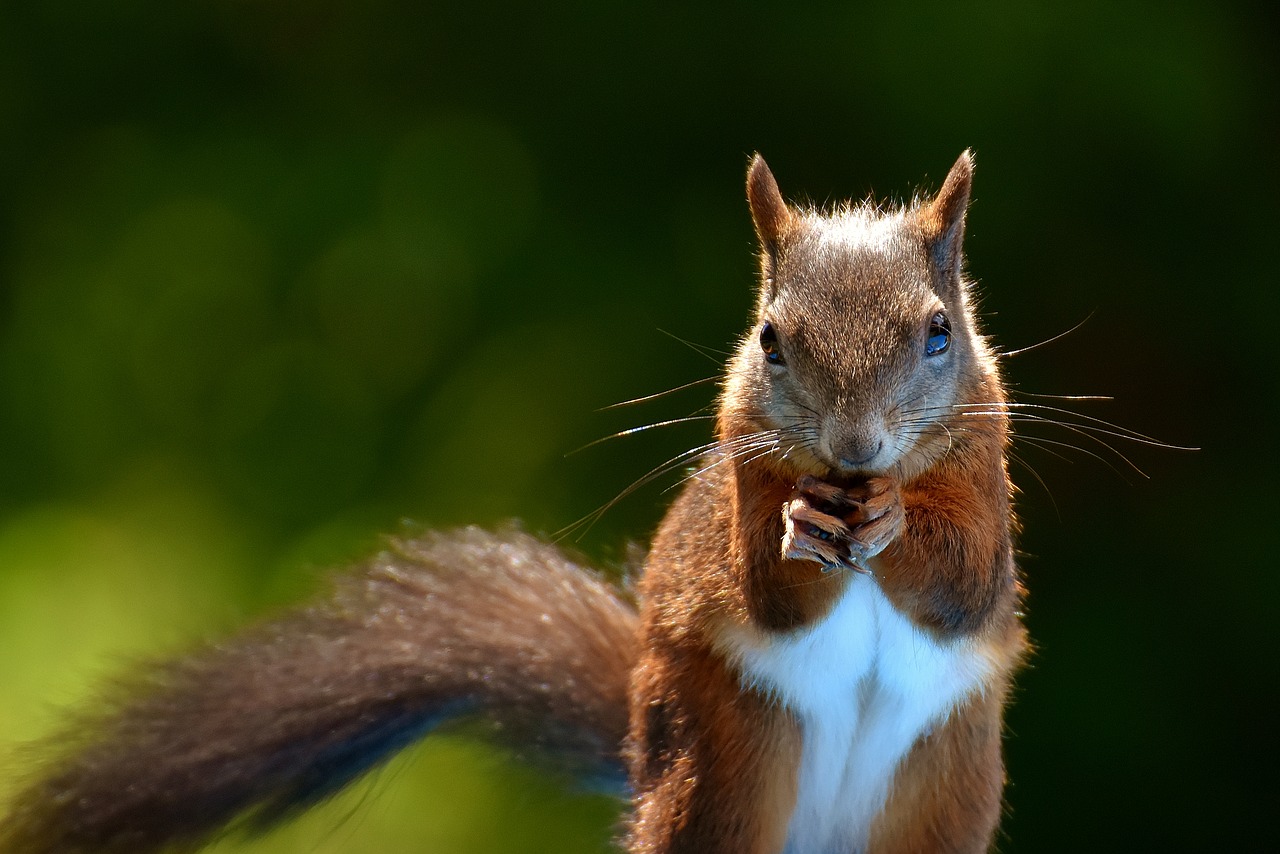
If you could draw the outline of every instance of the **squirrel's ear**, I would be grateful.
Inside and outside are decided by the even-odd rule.
[[[788,228],[793,215],[781,194],[775,179],[762,156],[757,152],[752,158],[748,169],[746,185],[748,201],[757,236],[766,254],[773,254],[779,239]]]
[[[965,217],[969,201],[973,171],[973,156],[971,150],[966,149],[955,162],[937,195],[920,210],[920,222],[940,270],[945,275],[955,275],[958,271],[962,250]]]

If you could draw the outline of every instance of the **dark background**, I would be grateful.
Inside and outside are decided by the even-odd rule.
[[[741,182],[749,152],[765,152],[786,194],[822,202],[870,193],[900,199],[938,184],[961,148],[975,147],[978,166],[967,248],[989,331],[1006,350],[1036,344],[1090,319],[1075,333],[1007,361],[1008,376],[1025,392],[1115,395],[1071,408],[1202,451],[1189,453],[1116,442],[1150,480],[1086,437],[1061,428],[1037,433],[1084,451],[1017,446],[1030,629],[1039,646],[1009,715],[1007,852],[1264,850],[1277,816],[1275,506],[1278,50],[1265,4],[1190,3],[664,4],[445,4],[378,2],[70,3],[0,10],[0,686],[0,747],[37,736],[125,660],[177,650],[307,594],[323,571],[377,547],[380,532],[514,518],[550,534],[604,503],[653,466],[709,437],[704,424],[568,451],[624,427],[693,413],[711,401],[711,385],[615,412],[600,407],[715,374],[716,365],[679,339],[723,351],[743,329],[750,307],[754,252]],[[576,797],[461,740],[438,739],[412,751],[365,786],[279,833],[219,851],[597,851],[606,847],[617,812],[608,800]],[[597,563],[618,565],[628,537],[643,541],[660,517],[670,479],[621,501],[575,544]]]

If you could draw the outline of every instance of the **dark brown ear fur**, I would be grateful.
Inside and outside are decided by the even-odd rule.
[[[931,243],[935,260],[944,277],[949,278],[958,273],[962,252],[965,216],[969,202],[973,171],[973,156],[971,150],[966,149],[955,162],[937,195],[920,210],[919,220],[927,240]]]
[[[778,241],[788,229],[793,215],[782,196],[775,179],[762,156],[757,152],[752,158],[747,175],[747,196],[756,232],[762,247],[769,254],[775,250]]]
[[[773,299],[774,278],[778,260],[779,243],[792,226],[795,215],[787,205],[769,168],[761,155],[757,153],[752,157],[747,174],[747,197],[760,248],[761,284],[760,294],[761,304],[765,305]]]

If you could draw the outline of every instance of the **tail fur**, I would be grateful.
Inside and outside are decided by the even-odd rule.
[[[532,749],[577,771],[621,770],[620,750],[627,726],[626,684],[636,653],[636,614],[614,588],[552,547],[520,532],[496,534],[470,529],[395,542],[384,552],[337,581],[331,596],[184,659],[160,665],[120,686],[103,708],[82,716],[56,741],[55,758],[0,819],[0,852],[28,854],[86,852],[142,852],[195,847],[234,819],[265,825],[330,795],[438,724],[461,716],[488,720],[500,740],[521,750]]]

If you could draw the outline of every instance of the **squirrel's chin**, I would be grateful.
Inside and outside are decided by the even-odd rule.
[[[871,478],[900,474],[902,460],[898,457],[881,463],[856,468],[852,468],[823,463],[821,471],[808,472],[835,486],[846,488],[863,483]]]

